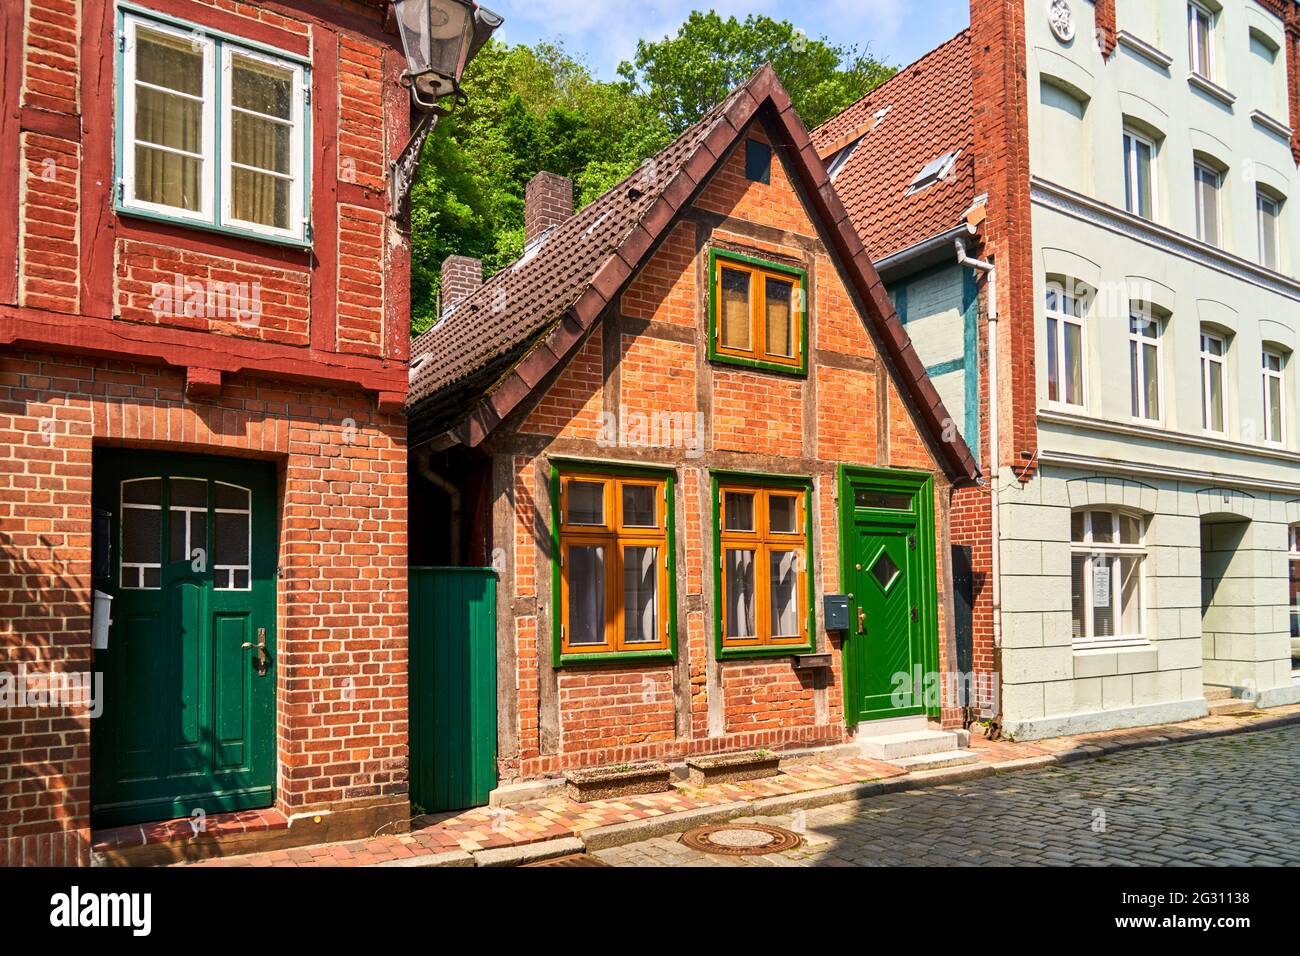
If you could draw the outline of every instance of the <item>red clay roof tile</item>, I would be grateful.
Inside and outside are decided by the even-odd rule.
[[[828,161],[836,152],[856,142],[856,148],[834,179],[835,186],[874,262],[957,225],[975,199],[970,37],[968,29],[934,50],[813,131],[812,138],[822,158]],[[961,153],[947,177],[908,196],[908,187],[918,172],[933,160],[955,150]],[[877,122],[876,113],[887,108],[888,112]]]

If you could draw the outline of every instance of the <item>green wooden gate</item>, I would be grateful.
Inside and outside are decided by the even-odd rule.
[[[413,805],[428,813],[487,805],[489,792],[496,786],[496,573],[488,568],[413,568],[410,572],[410,661],[409,665],[410,723],[410,797]]]

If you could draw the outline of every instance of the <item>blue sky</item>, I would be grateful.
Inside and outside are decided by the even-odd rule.
[[[791,21],[811,37],[827,36],[836,43],[869,48],[878,59],[900,66],[911,62],[964,28],[968,22],[968,0],[824,0],[820,2],[794,2],[787,0],[615,0],[479,0],[507,20],[497,35],[511,43],[533,43],[542,39],[563,41],[567,49],[586,61],[602,79],[611,79],[620,60],[632,58],[638,38],[659,39],[674,31],[692,9],[713,9],[722,16],[758,13]]]

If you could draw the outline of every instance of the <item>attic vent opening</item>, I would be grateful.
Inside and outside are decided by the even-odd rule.
[[[409,369],[409,377],[413,380],[416,375],[423,366],[427,363],[431,356],[430,353],[423,353],[411,359]]]
[[[906,190],[909,195],[924,189],[944,179],[952,169],[961,151],[950,151],[927,163],[913,179]]]

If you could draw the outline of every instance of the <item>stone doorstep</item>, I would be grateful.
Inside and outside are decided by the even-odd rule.
[[[667,764],[656,762],[647,762],[627,765],[625,769],[620,769],[623,765],[581,769],[570,771],[565,775],[566,793],[575,802],[586,803],[598,800],[665,792],[672,790],[672,770]]]
[[[959,739],[957,734],[949,731],[933,730],[924,730],[873,736],[859,736],[858,743],[864,756],[870,759],[893,763],[902,758],[911,758],[929,754],[959,750]]]
[[[780,774],[781,756],[775,752],[750,750],[692,757],[686,761],[689,771],[689,779],[692,786],[699,787],[767,778]]]
[[[290,818],[271,808],[209,815],[205,818],[203,831],[196,834],[190,817],[93,831],[91,859],[94,866],[145,866],[166,865],[355,839],[359,832],[371,833],[386,825],[392,832],[404,832],[409,826],[409,804],[381,801],[337,811],[304,814]]]

